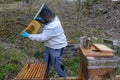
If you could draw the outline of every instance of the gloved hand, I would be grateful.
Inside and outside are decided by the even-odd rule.
[[[36,17],[35,21],[36,20],[41,22],[42,20],[42,18],[40,17]]]
[[[28,38],[29,34],[28,32],[24,32],[20,35],[23,36],[21,37]]]

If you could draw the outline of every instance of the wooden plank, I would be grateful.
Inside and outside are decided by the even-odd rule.
[[[46,76],[43,76],[43,79],[46,80],[47,79],[48,80],[48,71],[47,64],[45,64],[44,67],[44,72],[42,73]]]
[[[55,78],[55,80],[80,80],[80,78],[78,77],[66,77],[66,79],[65,79],[62,77],[57,77],[59,78]]]
[[[103,68],[99,69],[90,69],[88,70],[89,78],[89,79],[96,80],[103,80],[101,79],[105,80],[108,80],[115,79],[115,75],[116,69],[114,68]]]
[[[120,75],[116,75],[116,79],[114,80],[120,80]]]
[[[98,50],[95,46],[91,46],[89,49],[80,47],[80,50],[83,54],[85,56],[98,57],[111,57],[115,55],[111,52],[102,52]]]
[[[39,72],[37,72],[35,77],[38,78],[39,78],[39,74],[41,70],[41,68],[40,68],[42,64],[39,64],[38,71]]]
[[[30,65],[28,64],[26,64],[18,75],[17,78],[22,79],[24,77],[28,70]]]
[[[110,48],[103,44],[94,44],[96,43],[92,44],[99,50],[103,52],[113,52],[114,54],[114,50]]]
[[[85,76],[82,69],[80,71],[80,78],[81,80],[85,80]]]
[[[30,75],[33,68],[33,64],[30,64],[30,67],[28,71],[24,77],[24,79],[30,78]],[[31,68],[32,68],[32,69],[31,70]]]
[[[31,75],[30,77],[32,80],[34,73],[35,75],[36,64],[33,64],[33,67],[30,74]]]
[[[39,76],[42,80],[44,76],[43,75],[44,67],[45,67],[42,63],[41,68],[41,70]]]
[[[39,67],[37,63],[34,69],[34,75],[33,73],[32,78],[37,78],[35,77],[37,72],[38,72],[38,67]]]

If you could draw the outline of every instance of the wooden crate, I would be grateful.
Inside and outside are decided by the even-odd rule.
[[[88,79],[95,80],[115,80],[116,70],[115,68],[103,68],[99,69],[89,69],[88,72],[89,76],[88,74]]]
[[[83,72],[80,72],[80,78],[81,80],[119,80],[118,77],[116,78],[116,76],[115,77],[116,73],[115,73],[116,72],[116,69],[115,68],[107,68],[107,69],[106,68],[101,68],[101,69],[88,69],[87,74],[84,73],[84,71]],[[87,75],[87,76],[86,75]],[[116,78],[116,79],[115,78]]]
[[[96,51],[98,50],[94,47],[92,47],[89,49],[81,48],[80,46],[80,60],[81,58],[80,63],[80,79],[83,80],[116,80],[115,77],[116,72],[117,68],[119,65],[118,66],[119,58],[119,57],[112,54],[112,51],[110,54],[110,52],[108,53],[104,52],[106,53],[102,52],[95,52],[92,50],[96,50]]]
[[[16,78],[13,80],[48,80],[48,73],[47,68],[47,64],[43,63],[42,63],[37,64],[39,63],[33,63],[35,64],[26,64],[18,74]]]

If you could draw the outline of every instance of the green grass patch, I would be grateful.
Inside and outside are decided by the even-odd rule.
[[[23,51],[15,49],[16,48],[5,49],[3,45],[2,44],[1,42],[0,45],[0,80],[4,80],[13,79],[20,70],[25,63],[27,58],[25,53]]]
[[[78,76],[79,75],[80,67],[80,60],[79,56],[77,57],[73,57],[64,59],[64,63],[67,73],[68,76]]]

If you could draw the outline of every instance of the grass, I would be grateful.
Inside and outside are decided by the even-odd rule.
[[[11,47],[12,48],[6,49],[5,48],[1,42],[0,43],[0,80],[4,80],[4,79],[8,80],[9,79],[13,79],[20,70],[25,63],[26,59],[26,54],[24,52]]]
[[[80,58],[78,57],[72,57],[68,58],[63,58],[63,60],[64,66],[66,70],[67,76],[79,76],[80,66]],[[56,73],[54,68],[52,67],[51,71],[49,75],[49,77],[54,77],[54,76]]]
[[[118,46],[118,50],[117,54],[120,58],[120,46]],[[115,74],[120,75],[120,67],[119,69],[118,67],[117,72],[117,73]]]
[[[79,76],[80,66],[80,60],[79,56],[77,57],[73,57],[64,59],[64,63],[67,73],[68,76]]]

